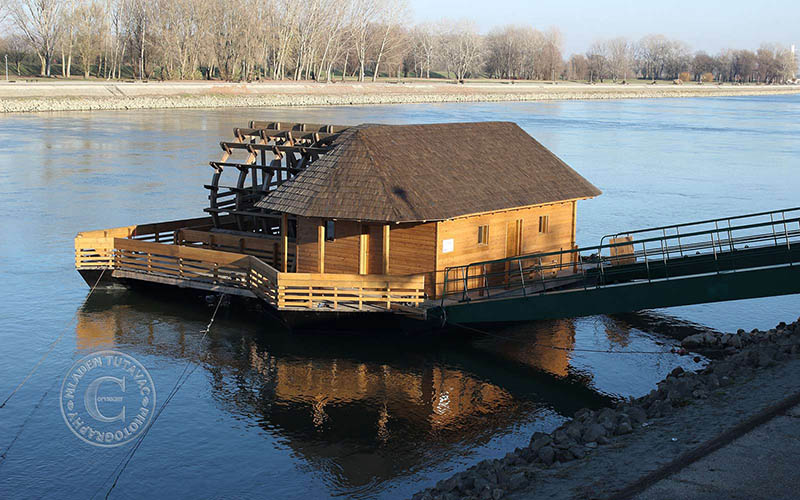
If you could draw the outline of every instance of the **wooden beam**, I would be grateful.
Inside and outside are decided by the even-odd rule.
[[[368,249],[369,243],[369,233],[368,235],[369,227],[366,225],[362,225],[359,237],[359,257],[358,266],[359,274],[364,275],[368,273],[368,267],[369,253]]]
[[[235,149],[251,151],[270,151],[293,152],[323,154],[329,151],[332,148],[326,146],[320,147],[309,145],[282,145],[260,144],[255,144],[221,141],[220,146],[223,151],[227,151]]]
[[[390,224],[385,224],[382,228],[382,272],[385,276],[390,274]]]
[[[325,259],[325,221],[320,218],[317,227],[318,251],[318,273],[325,273],[324,263]]]
[[[288,249],[289,245],[288,238],[288,214],[284,213],[281,218],[281,254],[280,263],[282,272],[288,272]]]
[[[272,164],[266,165],[268,164],[251,164],[227,162],[223,162],[209,161],[210,166],[216,170],[222,170],[226,167],[245,169],[255,168],[267,171],[287,171],[293,173],[298,173],[302,171],[302,169],[278,166]]]
[[[574,248],[576,244],[576,234],[577,212],[577,201],[572,201],[572,217],[571,240],[571,247]]]
[[[258,121],[254,120],[249,123],[249,128],[253,129],[273,131],[285,131],[289,130],[296,131],[330,133],[337,133],[345,130],[351,126],[347,125],[336,125],[324,124],[302,123],[286,123],[262,121]],[[246,129],[242,129],[243,134]]]

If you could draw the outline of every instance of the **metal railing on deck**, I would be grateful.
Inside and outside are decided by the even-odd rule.
[[[550,293],[563,290],[626,284],[638,281],[671,279],[706,273],[719,273],[775,265],[791,265],[800,260],[800,207],[623,232],[604,236],[600,245],[479,262],[446,268],[442,282],[437,284],[442,300],[453,298],[464,301],[519,295]]]

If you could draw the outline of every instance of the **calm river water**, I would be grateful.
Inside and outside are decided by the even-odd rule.
[[[131,354],[150,370],[162,402],[188,364],[201,364],[159,418],[120,479],[111,498],[171,497],[252,498],[402,497],[487,457],[500,457],[525,441],[534,430],[551,430],[580,407],[604,405],[615,398],[644,394],[674,366],[695,367],[693,360],[668,353],[675,329],[693,330],[696,324],[720,330],[767,328],[800,315],[800,298],[786,297],[679,308],[622,317],[601,316],[493,329],[487,337],[459,331],[445,338],[386,338],[379,330],[368,336],[289,335],[274,323],[223,310],[206,340],[199,341],[212,312],[201,306],[131,292],[99,295],[82,305],[88,289],[73,268],[72,239],[77,231],[202,215],[211,170],[206,161],[219,158],[218,141],[252,119],[342,124],[509,120],[519,124],[605,192],[599,198],[578,204],[578,242],[596,245],[601,235],[626,229],[800,205],[800,96],[528,103],[419,105],[326,108],[126,111],[8,115],[0,117],[0,353],[0,398],[5,399],[60,336],[64,336],[34,374],[0,412],[0,498],[103,497],[111,483],[107,480],[130,447],[103,449],[84,444],[66,428],[57,401],[61,381],[75,358],[105,347]],[[547,349],[534,343],[564,346],[568,351]],[[629,354],[625,351],[651,351],[665,354]]]

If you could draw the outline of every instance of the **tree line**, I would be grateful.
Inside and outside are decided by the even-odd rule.
[[[194,79],[251,80],[280,79],[331,81],[339,78],[376,79],[382,74],[392,77],[498,78],[503,79],[626,81],[634,78],[777,83],[793,78],[798,62],[787,48],[768,44],[756,50],[725,50],[717,54],[693,53],[686,43],[659,35],[649,35],[636,42],[622,37],[597,41],[583,54],[574,54],[564,60],[562,34],[554,28],[541,31],[529,26],[507,25],[481,35],[475,22],[446,20],[409,26],[410,14],[405,0],[243,0],[233,3],[221,0],[0,0],[0,25],[6,28],[0,40],[0,55],[7,55],[13,70],[20,74],[26,62],[35,62],[41,76],[69,76],[79,73],[85,77],[187,80]]]

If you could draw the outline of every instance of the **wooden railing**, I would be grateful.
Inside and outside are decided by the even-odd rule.
[[[400,276],[380,275],[291,273],[280,273],[278,280],[278,308],[305,308],[310,309],[320,306],[330,306],[334,309],[339,309],[342,304],[361,310],[368,304],[391,309],[393,305],[406,304],[415,305],[421,303],[424,298],[424,275]]]
[[[234,234],[204,231],[192,229],[181,229],[175,232],[175,243],[179,245],[197,245],[208,249],[252,255],[271,265],[277,269],[281,269],[282,259],[281,237],[277,236],[263,235],[243,236],[239,234]],[[289,241],[288,250],[287,269],[292,270],[294,263],[296,251],[296,245],[294,241]]]
[[[115,238],[113,254],[114,258],[113,268],[117,270],[128,271],[192,280],[242,288],[248,288],[251,256],[175,245],[167,245],[123,238]]]
[[[75,239],[75,264],[77,269],[88,268],[107,267],[111,265],[114,238],[126,238],[145,241],[162,242],[174,242],[176,230],[188,228],[199,230],[210,228],[212,223],[211,217],[202,217],[189,219],[119,227],[115,228],[80,232]],[[232,216],[222,220],[227,224],[233,221]]]
[[[281,273],[256,257],[250,257],[250,265],[248,281],[248,287],[255,295],[276,307],[278,307],[280,301],[279,292],[279,286],[280,276],[288,273]]]
[[[402,305],[419,305],[424,299],[425,275],[401,276],[379,275],[287,273],[279,271],[256,256],[181,245],[170,245],[124,237],[125,232],[117,228],[106,232],[107,236],[84,237],[80,246],[88,252],[87,245],[93,245],[94,257],[76,258],[76,267],[81,262],[86,267],[104,267],[119,271],[149,275],[151,279],[170,278],[248,290],[258,297],[280,309],[302,309],[363,310],[369,306],[389,309]]]

